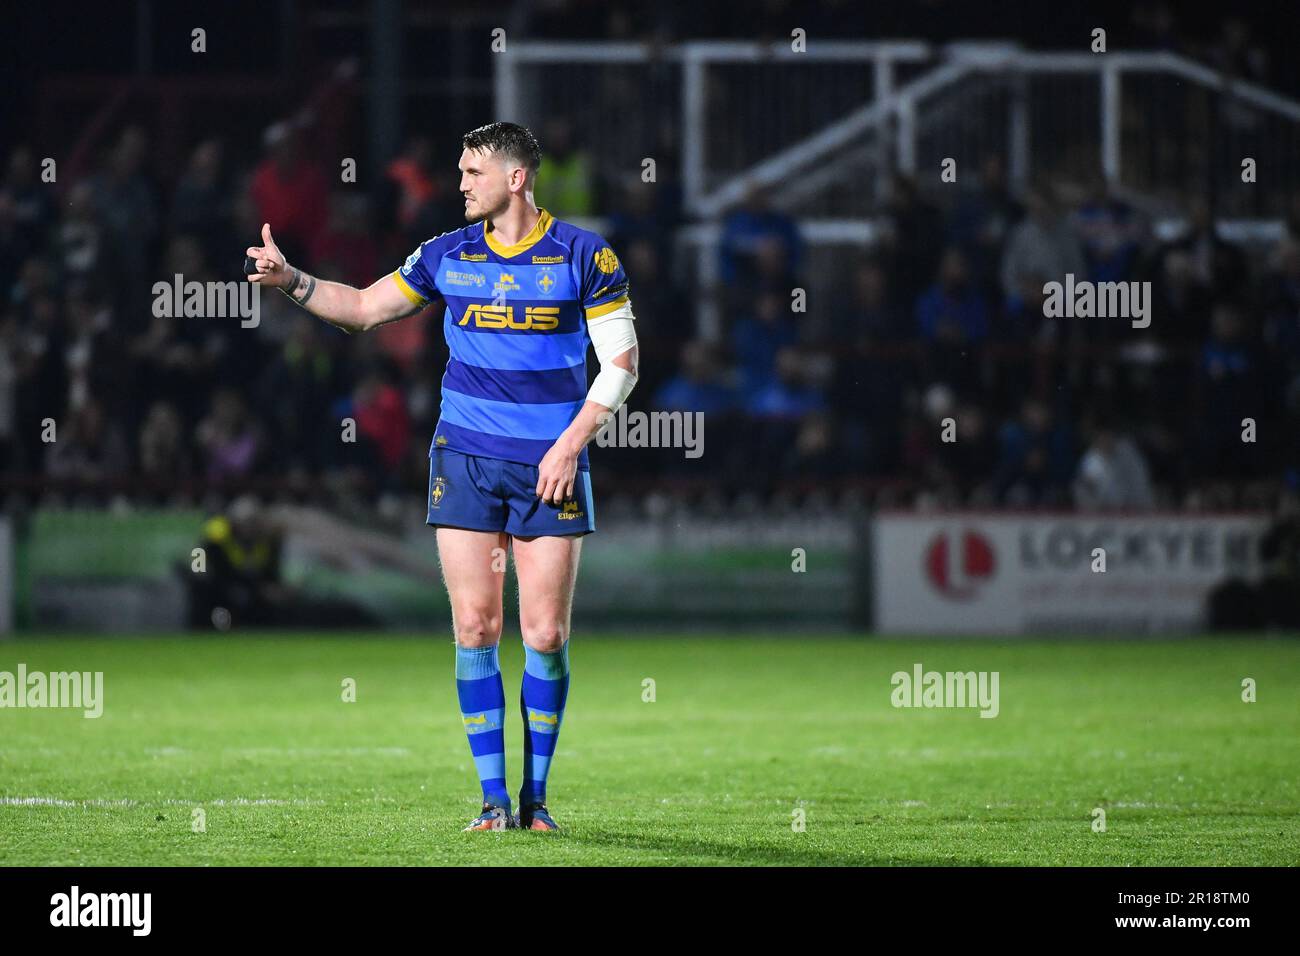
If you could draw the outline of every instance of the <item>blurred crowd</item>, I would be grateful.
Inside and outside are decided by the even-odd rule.
[[[1083,183],[1048,177],[1013,191],[997,155],[958,186],[893,178],[872,222],[877,238],[828,278],[793,217],[757,187],[719,222],[715,288],[704,288],[673,247],[682,208],[670,185],[609,183],[563,118],[540,130],[546,157],[537,186],[537,201],[561,218],[598,216],[629,274],[644,356],[634,409],[705,413],[707,440],[703,464],[672,449],[597,451],[593,466],[633,482],[691,481],[736,491],[858,483],[951,504],[1140,509],[1164,505],[1240,506],[1300,484],[1295,435],[1300,423],[1300,228],[1266,243],[1236,244],[1216,232],[1208,203],[1192,196],[1177,234],[1157,236],[1152,223],[1098,178]],[[241,281],[243,250],[269,221],[289,260],[321,276],[363,286],[392,270],[424,239],[463,223],[452,156],[441,155],[427,139],[412,139],[365,189],[344,184],[317,159],[308,126],[286,121],[266,129],[258,156],[232,156],[216,138],[195,144],[184,168],[171,178],[149,165],[149,131],[129,126],[108,142],[100,160],[70,183],[44,184],[38,154],[23,146],[7,156],[0,191],[0,456],[10,492],[122,493],[162,501],[196,497],[208,488],[284,490],[308,497],[352,489],[401,495],[423,487],[444,359],[440,309],[352,338],[315,320],[279,296],[264,296],[259,323],[157,314],[153,283]],[[1140,330],[1121,318],[1046,318],[1042,286],[1067,274],[1097,282],[1150,282],[1152,322]],[[697,325],[697,305],[715,301],[723,327],[706,338]]]
[[[380,489],[410,488],[417,452],[436,419],[440,344],[435,325],[417,320],[357,340],[323,325],[279,296],[263,296],[257,326],[237,314],[228,318],[176,316],[155,301],[155,282],[242,282],[243,248],[257,239],[262,222],[273,222],[277,239],[293,262],[333,279],[363,286],[398,266],[420,240],[456,224],[444,187],[430,175],[428,142],[416,141],[388,166],[380,186],[369,193],[332,186],[323,167],[313,159],[309,131],[282,122],[265,131],[262,155],[241,166],[217,139],[198,143],[169,190],[149,164],[148,133],[130,126],[113,141],[97,168],[58,188],[40,181],[40,160],[26,147],[9,155],[0,198],[0,453],[7,477],[99,484],[112,490],[166,499],[205,487],[267,481],[309,490],[326,481]],[[345,419],[356,426],[344,437]]]
[[[1300,481],[1294,437],[1300,420],[1300,221],[1275,241],[1243,247],[1218,236],[1205,202],[1192,200],[1179,230],[1160,240],[1144,217],[1097,178],[1085,184],[1046,179],[1013,196],[999,157],[987,158],[976,187],[932,201],[907,178],[896,178],[876,222],[882,238],[860,257],[834,306],[792,312],[790,289],[801,286],[802,250],[795,221],[754,201],[724,223],[723,270],[729,295],[727,336],[722,343],[689,342],[674,377],[656,391],[655,405],[735,415],[730,454],[734,474],[824,480],[851,476],[900,477],[927,499],[943,504],[1128,509],[1191,505],[1229,507],[1268,500]],[[1044,285],[1071,274],[1079,281],[1150,283],[1150,326],[1136,329],[1127,318],[1049,318],[1044,315]]]

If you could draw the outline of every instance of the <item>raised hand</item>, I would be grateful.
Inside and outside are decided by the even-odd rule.
[[[275,288],[286,287],[293,281],[293,271],[287,265],[285,258],[273,239],[269,223],[264,223],[262,229],[263,246],[251,246],[246,249],[246,255],[255,260],[256,272],[246,277],[251,282]]]

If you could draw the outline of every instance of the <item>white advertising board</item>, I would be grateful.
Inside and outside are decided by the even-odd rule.
[[[1253,578],[1257,572],[1259,539],[1270,520],[1265,514],[1195,515],[1173,514],[1097,515],[973,512],[926,514],[885,512],[874,520],[872,553],[876,631],[921,636],[932,634],[1135,633],[1200,630],[1205,624],[1206,600],[1213,587],[1230,576]],[[1104,571],[1098,570],[1098,548],[1104,556]]]

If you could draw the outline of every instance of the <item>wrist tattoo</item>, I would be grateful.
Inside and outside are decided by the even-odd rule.
[[[317,282],[315,278],[298,269],[291,267],[292,280],[287,287],[282,287],[281,291],[298,304],[305,307],[315,290]]]

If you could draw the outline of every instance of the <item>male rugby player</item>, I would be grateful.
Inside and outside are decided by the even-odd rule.
[[[289,265],[264,224],[261,245],[246,249],[256,268],[249,281],[279,289],[320,319],[353,334],[417,313],[436,297],[445,303],[443,330],[451,354],[442,382],[440,418],[431,444],[427,523],[436,527],[439,556],[452,608],[459,707],[482,787],[482,813],[464,829],[558,829],[546,805],[546,782],[564,712],[569,682],[568,642],[572,599],[583,536],[596,528],[586,446],[607,416],[622,405],[636,382],[638,353],[626,275],[616,255],[599,235],[555,219],[534,203],[533,189],[542,153],[531,131],[511,123],[491,123],[465,135],[459,165],[467,226],[424,242],[401,267],[363,290],[319,279]],[[497,651],[503,622],[503,561],[493,559],[512,548],[520,594],[520,622],[526,657],[520,704],[524,725],[523,777],[517,816],[512,816],[503,755],[505,701]],[[601,367],[588,390],[586,359],[590,341]]]

